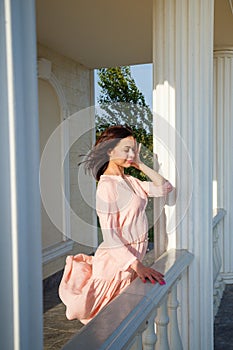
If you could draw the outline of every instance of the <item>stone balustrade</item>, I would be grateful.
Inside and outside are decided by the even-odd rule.
[[[177,299],[177,285],[182,276],[187,270],[194,256],[186,250],[178,250],[172,249],[160,256],[160,258],[151,266],[165,275],[166,285],[152,284],[148,282],[144,284],[138,278],[120,295],[106,307],[76,335],[67,343],[63,349],[68,350],[80,349],[87,350],[107,349],[116,350],[123,349],[138,350],[143,348],[143,350],[178,350],[183,349],[177,319],[177,310],[179,303]]]
[[[224,226],[224,217],[226,213],[225,209],[216,209],[214,214],[213,221],[213,290],[213,307],[214,317],[217,313],[225,286],[225,284],[223,278],[221,274],[222,260],[222,253],[220,247],[220,238],[222,242]]]

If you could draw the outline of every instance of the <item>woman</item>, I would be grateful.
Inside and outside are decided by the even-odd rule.
[[[96,197],[96,208],[103,236],[103,240],[93,257],[82,254],[67,257],[64,273],[59,289],[60,298],[66,306],[66,315],[68,319],[76,318],[86,325],[101,309],[118,295],[138,276],[145,283],[147,278],[151,283],[165,284],[164,277],[161,273],[143,265],[142,260],[146,253],[148,241],[147,235],[148,225],[145,211],[148,196],[157,197],[165,196],[174,189],[171,184],[155,171],[143,163],[140,159],[140,144],[138,147],[131,128],[123,126],[112,126],[105,130],[98,139],[95,145],[88,155],[85,164],[86,169],[91,171],[98,182]],[[132,166],[143,172],[152,181],[141,181],[134,177],[124,174],[124,169]]]

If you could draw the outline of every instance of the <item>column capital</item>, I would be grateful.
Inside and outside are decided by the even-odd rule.
[[[214,57],[232,57],[233,55],[233,47],[225,47],[223,48],[215,48],[214,51]]]

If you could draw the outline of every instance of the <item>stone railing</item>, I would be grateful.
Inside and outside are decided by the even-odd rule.
[[[213,285],[214,291],[213,295],[214,309],[214,317],[217,313],[225,286],[223,279],[220,272],[221,271],[222,263],[222,252],[220,248],[220,237],[222,238],[224,226],[224,217],[226,213],[227,212],[223,209],[216,209],[214,213],[213,222]]]
[[[91,350],[102,350],[107,349],[115,350],[126,349],[137,350],[141,349],[145,350],[160,349],[167,350],[172,349],[179,350],[183,349],[177,319],[177,309],[179,304],[177,298],[177,284],[187,270],[193,258],[192,254],[185,250],[178,250],[172,249],[162,255],[162,256],[151,266],[165,275],[166,284],[162,286],[158,284],[154,285],[148,282],[144,284],[138,278],[120,295],[115,299],[106,307],[76,335],[65,345],[63,349],[68,350],[84,349]]]

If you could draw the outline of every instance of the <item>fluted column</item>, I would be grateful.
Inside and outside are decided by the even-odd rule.
[[[168,247],[185,248],[194,253],[194,260],[189,270],[189,275],[182,279],[179,289],[180,313],[181,336],[184,349],[195,349],[204,350],[213,348],[213,311],[212,237],[212,128],[213,42],[213,16],[214,0],[178,0],[154,0],[153,56],[154,70],[154,83],[153,108],[155,113],[154,120],[155,150],[162,164],[162,172],[177,186],[177,200],[175,209],[166,210],[168,231]]]
[[[232,100],[233,94],[233,48],[225,48],[227,49],[215,50],[214,55],[214,92],[215,102],[214,106],[215,134],[215,146],[214,179],[217,185],[217,206],[226,210],[226,215],[224,219],[224,236],[220,234],[219,241],[220,239],[222,249],[221,254],[224,255],[222,270],[225,281],[229,283],[233,283],[233,240],[232,236],[233,228],[233,193],[232,178],[233,160],[232,156],[233,144],[233,123],[232,119],[233,115],[233,104]]]
[[[41,350],[43,346],[42,321],[42,279],[40,209],[39,174],[39,151],[37,85],[35,16],[34,1],[20,1],[6,0],[0,2],[0,77],[0,115],[1,124],[0,131],[0,162],[1,166],[0,179],[0,287],[1,313],[0,338],[0,349],[18,350],[29,349]]]

